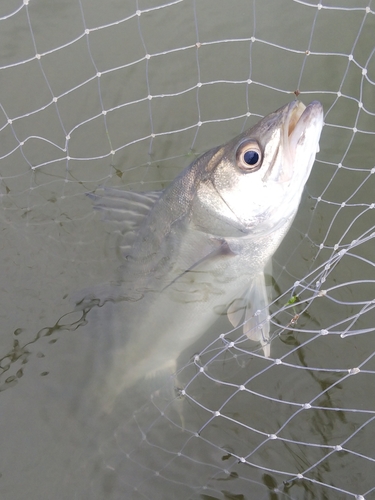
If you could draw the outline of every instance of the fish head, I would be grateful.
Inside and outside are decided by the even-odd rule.
[[[238,236],[242,234],[266,234],[293,219],[298,207],[304,186],[308,178],[319,147],[319,140],[323,124],[323,107],[318,101],[313,101],[306,107],[302,102],[294,101],[266,116],[254,126],[220,148],[213,150],[210,159],[205,161],[205,170],[197,190],[195,209],[196,225],[208,230],[213,228],[214,232],[223,236]]]

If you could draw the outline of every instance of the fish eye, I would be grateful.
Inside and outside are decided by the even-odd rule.
[[[241,143],[236,152],[236,157],[237,165],[243,170],[247,172],[252,172],[256,171],[261,167],[262,161],[262,153],[260,148],[257,142],[252,140]]]

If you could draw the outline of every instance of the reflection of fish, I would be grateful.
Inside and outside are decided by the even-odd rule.
[[[313,164],[323,123],[322,105],[316,100],[306,107],[300,102],[294,101],[267,116],[256,125],[221,147],[217,147],[204,154],[184,170],[164,192],[139,194],[106,189],[100,194],[92,195],[97,208],[102,209],[108,217],[123,222],[128,231],[125,235],[123,249],[126,259],[118,289],[122,298],[123,314],[115,320],[120,327],[123,344],[115,350],[112,366],[105,388],[105,405],[109,408],[120,392],[141,378],[166,369],[172,372],[176,369],[176,361],[181,352],[203,334],[224,310],[228,312],[228,317],[235,327],[245,318],[244,331],[250,339],[260,342],[266,357],[270,354],[267,299],[263,271],[265,266],[287,232],[296,213],[304,186]]]

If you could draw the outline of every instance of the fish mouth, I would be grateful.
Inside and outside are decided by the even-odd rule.
[[[318,101],[312,101],[307,107],[301,101],[293,101],[288,105],[287,117],[285,125],[285,129],[286,139],[289,146],[289,151],[293,154],[298,144],[302,145],[305,139],[307,129],[321,129],[323,117],[323,109],[322,104]],[[317,139],[316,150],[317,153],[319,150],[318,135]]]
[[[282,114],[281,121],[281,144],[283,149],[284,159],[282,167],[276,175],[276,181],[289,183],[293,177],[298,178],[303,176],[303,171],[310,172],[316,152],[319,152],[319,140],[321,131],[323,124],[323,105],[318,101],[313,101],[306,106],[302,102],[295,100],[279,110]],[[294,174],[298,169],[299,175]]]
[[[298,122],[306,107],[302,102],[298,101],[292,101],[289,106],[286,126],[288,138],[292,134],[295,129]]]

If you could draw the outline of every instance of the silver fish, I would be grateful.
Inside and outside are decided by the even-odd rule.
[[[323,107],[316,100],[306,107],[301,102],[293,101],[262,119],[259,123],[222,146],[211,149],[193,162],[161,193],[134,193],[104,188],[101,193],[92,194],[96,208],[105,212],[106,218],[121,221],[125,233],[122,250],[126,261],[117,284],[122,311],[112,327],[119,337],[107,379],[103,385],[103,405],[109,410],[119,394],[141,379],[161,371],[175,372],[178,356],[206,331],[224,311],[235,328],[243,321],[245,334],[251,339],[259,342],[266,357],[270,355],[268,305],[264,274],[265,267],[289,229],[299,206],[301,195],[315,159],[323,123]]]

